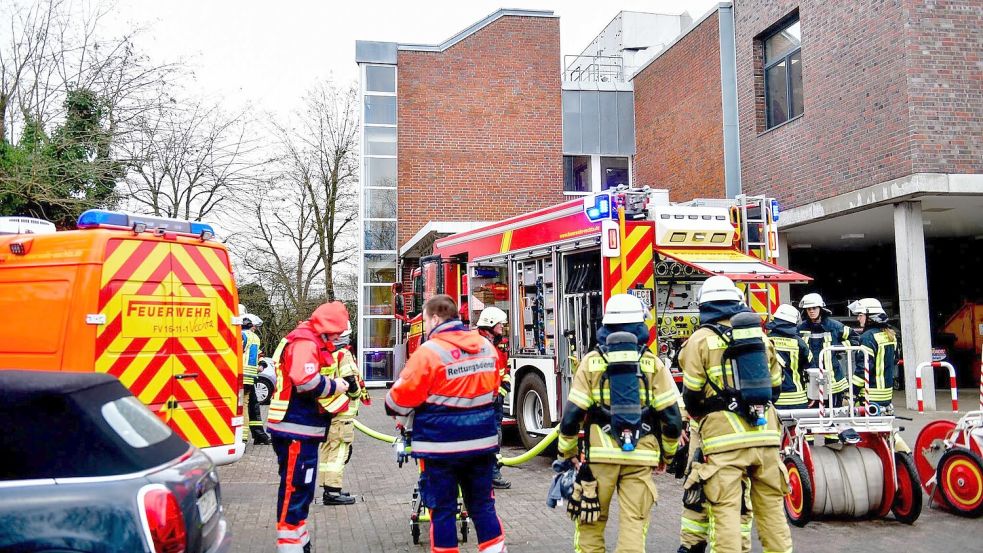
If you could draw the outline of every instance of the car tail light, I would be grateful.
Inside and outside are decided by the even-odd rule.
[[[138,496],[141,517],[147,541],[154,553],[184,553],[186,549],[187,537],[184,517],[177,500],[173,493],[160,483],[143,487]]]

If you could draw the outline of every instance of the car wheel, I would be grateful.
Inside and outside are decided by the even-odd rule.
[[[269,382],[264,379],[257,379],[254,384],[254,392],[258,403],[262,405],[268,405],[271,399],[272,393],[272,387]]]

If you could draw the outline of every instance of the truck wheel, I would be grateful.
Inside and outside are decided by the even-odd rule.
[[[525,448],[530,449],[540,442],[553,425],[549,418],[547,389],[545,383],[537,376],[533,374],[528,374],[521,380],[516,398],[517,409],[516,418],[519,429],[519,435]]]

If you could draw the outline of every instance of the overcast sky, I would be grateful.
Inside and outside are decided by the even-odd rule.
[[[122,28],[133,24],[149,28],[140,46],[157,61],[187,60],[194,69],[195,81],[188,84],[189,92],[224,99],[231,103],[250,103],[260,110],[283,113],[297,106],[304,91],[315,80],[331,76],[338,82],[355,80],[354,41],[367,40],[437,44],[502,7],[552,10],[560,16],[562,54],[578,54],[620,10],[677,14],[687,10],[695,20],[718,3],[710,0],[591,1],[525,0],[380,1],[284,0],[278,2],[250,0],[120,0],[114,24]]]

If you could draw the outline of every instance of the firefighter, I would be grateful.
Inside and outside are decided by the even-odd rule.
[[[775,409],[768,406],[757,412],[756,422],[751,422],[741,404],[753,391],[760,392],[762,384],[770,397],[777,398],[780,391],[781,371],[772,343],[768,341],[760,327],[736,329],[726,338],[717,331],[732,326],[731,319],[749,310],[743,303],[744,296],[728,277],[717,275],[707,279],[700,290],[699,301],[701,325],[683,345],[678,359],[685,376],[683,398],[687,412],[699,423],[704,462],[694,462],[684,487],[684,498],[698,496],[689,503],[705,503],[709,516],[709,549],[721,553],[736,553],[742,550],[742,479],[747,478],[750,484],[750,498],[758,523],[758,533],[764,552],[788,552],[792,550],[791,537],[783,509],[783,495],[788,492],[787,474],[779,456],[780,432]],[[735,362],[724,357],[726,351],[729,357],[752,357],[759,370],[767,372],[769,378],[752,390],[749,383],[742,383],[736,396]],[[738,341],[742,342],[740,351],[729,345]]]
[[[319,368],[334,365],[333,343],[347,327],[349,316],[343,303],[336,301],[319,305],[309,320],[301,322],[285,339],[281,362],[277,363],[277,381],[284,384],[276,392],[269,408],[267,425],[272,435],[273,449],[277,456],[280,481],[277,499],[277,552],[282,553],[308,553],[311,547],[306,521],[316,488],[316,477],[319,443],[324,442],[331,418],[318,404],[319,399],[332,399],[347,392],[349,383],[339,378],[332,379],[322,375]]]
[[[504,330],[504,325],[507,320],[507,315],[503,310],[492,306],[482,310],[477,322],[477,328],[480,335],[491,342],[498,350],[499,357],[498,364],[498,370],[501,381],[495,403],[496,415],[498,423],[498,439],[500,448],[502,441],[502,421],[504,417],[504,404],[511,387],[511,377],[507,351],[503,348]],[[505,479],[501,472],[501,468],[496,462],[493,480],[493,487],[497,489],[507,489],[511,487],[511,482]]]
[[[820,354],[823,348],[830,346],[839,346],[846,343],[857,345],[857,335],[852,329],[831,318],[831,313],[821,295],[817,293],[808,293],[801,299],[799,306],[805,315],[798,327],[799,333],[809,346],[812,353],[812,359],[811,367],[818,367],[820,363]],[[843,402],[843,396],[848,387],[849,382],[840,363],[839,357],[829,351],[823,361],[826,368],[832,367],[834,373],[831,386],[834,406],[841,406]]]
[[[797,331],[797,325],[799,321],[799,314],[793,305],[782,304],[776,310],[767,326],[769,338],[774,345],[783,367],[782,388],[781,395],[774,405],[781,409],[807,408],[809,403],[807,393],[808,378],[806,370],[812,363],[812,353],[809,347],[799,335]]]
[[[261,347],[261,342],[254,329],[262,324],[262,320],[257,316],[247,313],[244,306],[240,303],[240,313],[242,320],[243,366],[243,387],[247,400],[246,418],[248,422],[249,433],[257,445],[271,445],[271,439],[264,429],[260,406],[254,391],[254,382],[259,370],[258,365]],[[244,442],[248,442],[250,435],[244,434]]]
[[[431,513],[431,552],[451,553],[458,551],[456,515],[459,489],[476,530],[479,552],[494,553],[506,551],[503,527],[496,514],[492,483],[498,448],[497,425],[494,404],[500,382],[498,367],[499,355],[494,346],[476,331],[472,331],[460,320],[457,307],[450,295],[440,294],[428,299],[423,308],[423,323],[426,340],[409,359],[386,397],[386,412],[400,420],[405,428],[412,430],[412,455],[420,461],[420,497]]]
[[[855,354],[854,373],[851,380],[854,390],[854,396],[858,398],[865,396],[865,391],[870,396],[865,398],[870,402],[886,408],[892,405],[893,397],[893,386],[897,365],[897,340],[896,333],[887,323],[887,316],[880,302],[873,298],[864,298],[851,303],[847,308],[856,316],[861,329],[859,344],[863,351]],[[865,364],[869,369],[870,380],[869,387],[865,386]]]
[[[567,509],[575,524],[574,549],[578,552],[602,552],[606,551],[604,535],[611,499],[617,491],[620,511],[616,552],[641,552],[645,550],[645,539],[652,507],[658,496],[652,472],[662,472],[676,452],[682,424],[677,391],[670,372],[647,347],[649,331],[644,322],[648,312],[637,297],[627,294],[616,294],[608,300],[598,335],[599,348],[584,356],[574,376],[561,423],[558,450],[560,459],[571,459],[578,468],[578,481]],[[585,443],[579,448],[578,435],[583,426],[585,430]],[[586,459],[580,460],[579,449]]]
[[[342,490],[344,468],[350,458],[355,429],[354,420],[357,415],[364,389],[364,383],[352,354],[347,348],[350,344],[351,330],[350,326],[334,343],[334,364],[321,370],[327,377],[344,379],[349,385],[347,393],[339,396],[332,401],[318,400],[322,407],[333,416],[326,441],[320,447],[319,479],[323,489],[323,505],[350,505],[355,503],[355,498]]]

